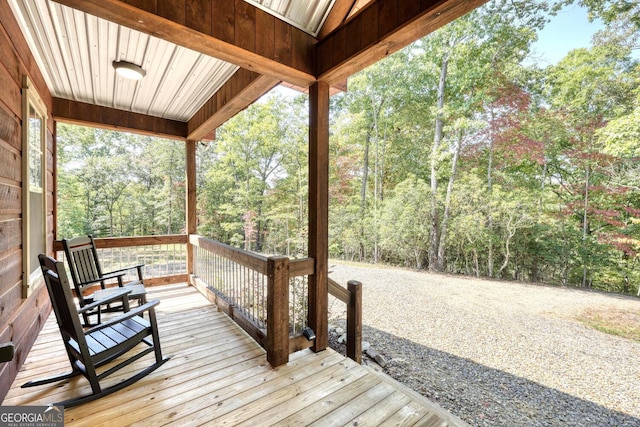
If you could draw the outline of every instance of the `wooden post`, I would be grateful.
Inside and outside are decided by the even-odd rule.
[[[329,164],[329,85],[325,82],[319,81],[309,87],[309,181],[309,257],[315,259],[315,273],[309,277],[309,295],[308,324],[315,331],[316,339],[312,350],[316,352],[324,350],[328,345],[328,186]]]
[[[197,201],[196,192],[196,149],[197,141],[188,140],[185,142],[186,146],[186,231],[187,235],[195,234],[197,230],[197,209],[196,205]],[[194,259],[194,248],[188,237],[187,242],[187,276],[190,283],[195,270]]]
[[[347,285],[350,296],[347,306],[347,345],[346,352],[348,357],[360,364],[362,361],[362,284],[354,280],[350,280]]]
[[[267,301],[267,333],[266,342],[267,360],[274,368],[287,363],[289,355],[289,272],[290,262],[288,257],[270,257],[267,261],[267,274],[268,278]]]
[[[53,210],[53,230],[48,230],[53,236],[53,240],[50,247],[48,239],[47,241],[46,252],[55,258],[57,258],[52,248],[53,246],[53,241],[58,240],[58,174],[57,133],[57,121],[53,120],[53,141],[52,154],[53,158],[52,183],[53,188],[52,201],[52,206],[47,208]]]

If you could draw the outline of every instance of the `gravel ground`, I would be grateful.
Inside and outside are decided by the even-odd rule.
[[[333,263],[329,277],[344,285],[350,278],[363,282],[363,339],[387,360],[385,372],[474,426],[640,426],[640,343],[597,331],[578,321],[577,317],[587,309],[615,310],[640,318],[640,299],[589,291],[451,276],[358,264]],[[345,304],[330,298],[331,325],[344,326]],[[340,351],[344,351],[331,327],[330,345]],[[377,367],[374,361],[364,357],[364,363]]]

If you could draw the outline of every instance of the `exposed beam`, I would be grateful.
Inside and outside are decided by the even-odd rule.
[[[53,113],[54,120],[64,122],[121,131],[128,131],[136,133],[167,138],[185,140],[187,133],[187,123],[150,116],[142,114],[59,98],[53,98]]]
[[[364,8],[374,0],[356,0],[356,1],[349,14],[347,18],[348,19],[357,14],[360,10]]]
[[[336,0],[328,16],[318,34],[317,38],[321,40],[341,25],[345,21],[357,0]]]
[[[250,105],[257,99],[278,84],[279,80],[240,68],[201,108],[188,122],[188,140],[201,140],[233,116]]]
[[[316,49],[317,68],[316,73],[318,80],[326,81],[332,85],[350,76],[463,15],[483,4],[487,0],[431,0],[415,1],[375,0],[327,37],[319,42]]]
[[[330,97],[338,93],[347,92],[348,88],[348,84],[347,80],[345,80],[335,84],[330,87]],[[310,89],[306,87],[302,87],[286,83],[282,81],[281,86],[290,88],[301,93],[308,94]]]
[[[186,0],[160,1],[127,0],[130,4],[120,0],[55,0],[59,3],[87,13],[237,65],[248,70],[306,87],[315,81],[314,73],[313,48],[317,39],[242,0]]]

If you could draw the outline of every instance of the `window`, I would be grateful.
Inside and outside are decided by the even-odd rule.
[[[43,283],[37,255],[46,252],[46,168],[46,124],[47,112],[43,102],[38,95],[29,79],[25,76],[23,84],[23,121],[22,125],[23,133],[22,153],[23,159],[23,204],[22,208],[23,246],[23,298],[28,297],[38,284]]]

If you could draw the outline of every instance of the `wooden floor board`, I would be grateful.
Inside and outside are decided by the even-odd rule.
[[[298,414],[308,422],[312,421],[307,408],[315,407],[320,400],[327,397],[335,391],[339,390],[363,377],[365,373],[363,370],[355,368],[355,363],[347,365],[347,369],[342,372],[338,382],[334,377],[328,379],[314,387],[308,390],[299,392],[295,398],[273,404],[252,417],[237,423],[236,426],[245,426],[249,427],[257,425],[261,423],[284,425],[302,425],[301,421],[295,419],[294,415]],[[316,416],[318,419],[321,415]]]
[[[376,426],[389,419],[402,408],[410,402],[410,398],[405,394],[396,390],[377,404],[362,413],[350,421],[345,425],[370,426]]]
[[[272,381],[271,385],[265,389],[262,385],[247,396],[237,396],[241,401],[242,410],[238,411],[231,411],[224,415],[211,420],[217,425],[222,426],[235,426],[251,418],[258,417],[262,420],[266,420],[263,413],[274,405],[278,405],[284,403],[290,404],[291,401],[298,398],[302,394],[320,386],[323,382],[339,377],[343,377],[348,366],[342,363],[334,365],[326,365],[325,369],[315,372],[309,377],[306,372],[299,372],[306,370],[306,366],[297,371],[297,375],[291,375],[284,381]],[[268,395],[269,399],[263,399],[264,395]]]
[[[364,375],[355,381],[329,394],[313,404],[282,420],[279,425],[288,426],[308,425],[325,416],[348,402],[353,398],[380,383],[380,380],[370,375]]]
[[[363,393],[355,397],[330,413],[311,424],[311,426],[321,427],[322,426],[338,426],[347,424],[351,420],[367,410],[373,407],[393,392],[393,388],[385,382],[381,382]]]
[[[177,422],[180,426],[197,425],[213,420],[234,410],[241,410],[243,406],[254,402],[260,398],[269,398],[269,394],[275,390],[280,384],[289,382],[292,378],[305,377],[307,369],[317,373],[316,367],[324,364],[315,365],[303,364],[304,360],[298,360],[276,370],[267,367],[263,372],[256,375],[245,375],[245,373],[235,376],[241,380],[229,385],[214,396],[209,395],[203,396],[201,389],[196,396],[190,396],[196,400],[188,402],[181,407],[181,420]],[[335,355],[325,354],[322,360],[328,359],[335,364],[340,358],[332,357]],[[216,410],[213,414],[208,405],[214,406]],[[204,396],[205,402],[201,400]]]
[[[157,370],[131,386],[96,401],[65,410],[65,426],[112,426],[137,425],[146,427],[164,425],[186,426],[199,425],[267,426],[342,425],[418,425],[461,426],[465,424],[421,396],[383,375],[347,359],[330,349],[317,353],[308,349],[291,355],[289,363],[274,369],[267,363],[265,351],[229,318],[191,287],[182,284],[147,288],[147,299],[161,301],[156,308],[163,354],[172,358]],[[19,386],[27,381],[65,372],[71,368],[53,315],[45,325],[2,405],[44,405],[88,392],[90,388],[85,378],[79,377],[59,383],[24,389]],[[152,355],[148,355],[108,378],[113,384],[153,362]]]

